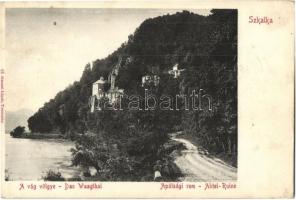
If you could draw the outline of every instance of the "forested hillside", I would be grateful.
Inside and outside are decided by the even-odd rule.
[[[203,147],[212,153],[226,153],[236,156],[237,152],[237,10],[212,10],[212,14],[208,16],[202,16],[186,11],[145,20],[126,41],[115,52],[103,59],[99,59],[94,62],[92,67],[88,64],[84,69],[81,79],[59,93],[27,120],[30,131],[43,133],[56,132],[67,135],[77,141],[78,145],[73,153],[74,157],[73,162],[78,165],[92,166],[99,170],[106,169],[110,170],[106,179],[110,180],[115,177],[120,177],[120,180],[130,180],[136,174],[142,174],[161,159],[161,146],[167,138],[167,133],[177,131],[183,131],[192,138],[196,138]],[[141,77],[147,74],[156,74],[161,78],[158,86],[151,85],[147,88],[158,97],[163,94],[174,96],[180,93],[190,95],[192,91],[201,89],[212,97],[212,109],[196,110],[126,110],[121,111],[105,110],[90,113],[89,100],[92,89],[92,83],[96,81],[102,76],[106,79],[114,66],[119,62],[120,58],[122,59],[119,73],[116,79],[116,85],[124,90],[125,94],[136,94],[144,96],[144,89],[141,85]],[[177,63],[180,69],[184,69],[180,78],[175,79],[167,72]],[[86,133],[93,133],[89,138],[80,135]],[[140,104],[143,106],[143,99]]]

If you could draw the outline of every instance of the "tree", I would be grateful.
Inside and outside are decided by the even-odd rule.
[[[25,127],[21,126],[16,127],[12,132],[11,130],[10,134],[11,136],[15,138],[19,138],[23,135],[25,131]]]
[[[36,113],[31,117],[28,120],[28,124],[29,128],[31,131],[32,132],[49,133],[53,128],[51,123],[47,117],[45,111],[40,110],[40,111]]]

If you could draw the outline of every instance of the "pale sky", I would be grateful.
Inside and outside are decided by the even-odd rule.
[[[42,9],[7,9],[6,12],[6,70],[5,93],[6,97],[5,106],[7,111],[16,111],[20,109],[29,109],[35,111],[52,98],[59,92],[75,81],[80,79],[83,70],[86,64],[99,58],[103,58],[110,54],[128,39],[128,35],[133,34],[135,30],[145,19],[160,16],[169,13],[171,14],[182,10],[166,10],[126,9]],[[191,10],[189,11],[203,15],[208,15],[210,10]]]

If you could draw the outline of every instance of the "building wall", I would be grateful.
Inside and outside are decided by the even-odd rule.
[[[92,94],[93,96],[97,94],[98,90],[98,85],[97,84],[93,84],[92,90]]]

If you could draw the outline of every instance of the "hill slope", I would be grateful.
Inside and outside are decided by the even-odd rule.
[[[88,131],[105,134],[109,137],[120,137],[131,138],[132,132],[138,133],[145,132],[162,133],[177,130],[181,130],[198,138],[205,147],[210,151],[218,153],[222,152],[236,155],[237,149],[237,10],[212,10],[212,14],[206,17],[185,11],[171,15],[167,15],[145,20],[135,31],[133,35],[130,35],[127,42],[122,44],[115,52],[103,59],[96,60],[93,64],[93,69],[87,64],[82,75],[81,79],[59,93],[28,119],[30,131],[45,133],[58,129],[61,133],[73,134]],[[114,66],[119,64],[121,66],[116,81],[116,85],[124,90],[126,94],[143,94],[144,90],[141,86],[141,77],[151,73],[160,77],[160,82],[158,88],[150,88],[156,95],[167,94],[173,96],[181,92],[190,95],[192,91],[202,89],[213,98],[212,104],[213,110],[196,111],[192,110],[170,111],[155,110],[146,112],[136,111],[118,112],[104,111],[93,114],[89,111],[88,99],[91,95],[91,85],[102,76],[106,79]],[[181,79],[175,80],[167,72],[177,63],[181,69],[185,69]],[[63,115],[59,114],[62,108]],[[136,129],[131,131],[130,126]]]

